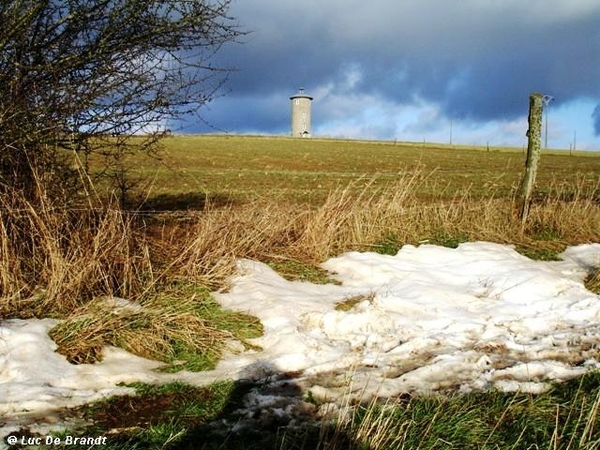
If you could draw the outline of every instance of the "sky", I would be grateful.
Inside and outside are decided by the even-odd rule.
[[[230,14],[247,34],[238,43],[225,45],[214,58],[214,64],[235,69],[221,94],[200,111],[201,119],[191,119],[173,128],[175,132],[216,132],[290,135],[290,97],[302,86],[314,99],[312,107],[313,136],[421,141],[463,144],[524,146],[526,142],[528,101],[530,93],[539,92],[554,97],[548,106],[548,146],[554,148],[600,150],[600,3],[596,0],[369,0],[254,0],[250,1],[232,0]]]
[[[292,419],[316,407],[305,402],[308,397],[316,401],[319,410],[353,404],[352,399],[368,401],[371,396],[392,398],[400,394],[450,390],[464,392],[483,390],[542,392],[552,382],[568,380],[600,367],[600,297],[584,288],[583,281],[594,267],[600,267],[600,243],[569,247],[562,254],[562,261],[534,261],[516,252],[512,246],[486,242],[470,242],[453,249],[432,245],[404,245],[396,255],[349,251],[321,264],[338,283],[319,284],[286,280],[264,263],[248,260],[238,260],[238,272],[230,280],[229,288],[213,295],[224,308],[250,313],[262,321],[263,336],[248,340],[249,346],[234,342],[213,371],[168,373],[155,370],[163,364],[137,357],[121,349],[106,346],[101,363],[72,365],[59,353],[47,332],[57,323],[57,319],[3,320],[0,324],[0,449],[5,448],[2,436],[25,427],[43,434],[69,425],[58,409],[76,406],[108,396],[131,394],[133,390],[119,384],[137,381],[156,384],[175,380],[200,386],[218,380],[254,380],[260,388],[251,390],[236,409],[241,416],[232,418],[231,426],[259,428],[267,416]],[[115,315],[137,314],[144,307],[123,299],[105,299]]]

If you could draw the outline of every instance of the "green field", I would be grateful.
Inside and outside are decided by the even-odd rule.
[[[386,185],[415,174],[418,178],[417,195],[422,198],[452,198],[458,193],[468,192],[478,198],[510,195],[519,184],[524,167],[525,157],[522,149],[475,147],[385,142],[324,139],[295,139],[282,137],[218,136],[171,136],[163,142],[160,161],[133,161],[133,175],[146,180],[145,188],[150,187],[150,196],[190,194],[205,194],[211,197],[245,202],[263,198],[299,203],[304,202],[319,204],[331,190],[356,182],[358,187],[371,183],[373,187]],[[600,172],[600,153],[582,153],[572,156],[565,152],[552,151],[543,154],[538,175],[538,190],[545,192],[582,184],[586,190],[595,188]]]

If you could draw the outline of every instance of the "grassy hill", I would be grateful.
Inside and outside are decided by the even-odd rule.
[[[510,196],[520,181],[526,158],[522,149],[456,146],[433,144],[324,139],[297,139],[282,137],[189,135],[185,136],[172,136],[165,140],[160,161],[134,159],[128,163],[133,167],[132,175],[145,180],[151,196],[203,193],[210,197],[227,198],[234,201],[247,201],[266,198],[288,202],[320,204],[330,191],[360,180],[359,184],[371,183],[371,188],[390,185],[409,174],[419,176],[415,194],[424,199],[453,197],[458,193],[468,192],[478,198],[489,197],[491,193],[503,197]],[[564,152],[552,151],[543,153],[538,176],[538,190],[548,193],[573,186],[592,190],[598,182],[600,171],[600,153],[582,152],[573,157]]]

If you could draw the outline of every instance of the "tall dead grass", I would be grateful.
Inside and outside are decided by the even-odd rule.
[[[98,210],[93,208],[69,209],[52,206],[43,201],[34,205],[17,196],[9,204],[4,197],[0,199],[0,246],[2,253],[0,260],[0,313],[4,316],[61,316],[99,295],[136,296],[152,272],[147,241],[142,231],[134,226],[134,220],[132,216],[118,209],[111,208]]]
[[[425,203],[414,195],[416,176],[375,190],[369,186],[357,191],[353,185],[333,191],[320,207],[301,207],[282,204],[255,204],[210,211],[200,216],[193,226],[185,225],[185,236],[175,233],[180,241],[189,243],[184,253],[180,253],[180,267],[187,276],[210,272],[221,260],[242,257],[268,260],[274,256],[289,258],[310,263],[318,263],[343,251],[372,249],[391,237],[399,246],[405,243],[436,242],[438,236],[460,236],[469,240],[484,240],[514,244],[520,248],[535,248],[559,250],[570,244],[600,241],[600,208],[596,191],[586,193],[579,191],[568,200],[560,195],[538,199],[532,206],[529,221],[523,226],[517,215],[517,201],[513,198],[495,198],[492,194],[485,200],[474,199],[466,192],[449,201],[435,200]]]

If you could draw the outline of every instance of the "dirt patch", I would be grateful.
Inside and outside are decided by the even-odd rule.
[[[194,427],[204,424],[213,419],[222,412],[222,404],[228,400],[224,393],[208,388],[202,388],[181,384],[174,387],[152,387],[146,392],[136,395],[116,396],[100,402],[71,409],[65,413],[65,417],[77,417],[84,420],[94,429],[110,435],[125,437],[144,429],[157,425],[176,422],[187,427]]]

